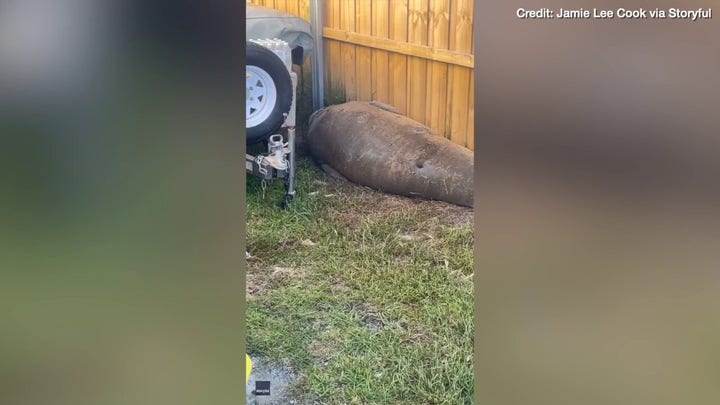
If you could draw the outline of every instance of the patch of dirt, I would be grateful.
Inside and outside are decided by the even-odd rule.
[[[395,263],[402,266],[411,264],[411,259],[405,255],[397,255],[394,259],[394,263]]]
[[[382,330],[395,330],[399,331],[405,336],[404,341],[408,343],[430,343],[432,339],[431,335],[419,326],[415,325],[411,325],[403,321],[387,319],[383,314],[372,306],[366,303],[350,303],[348,306],[349,311],[357,314],[361,324],[369,330],[375,332]]]
[[[419,328],[415,327],[409,330],[407,335],[404,339],[404,341],[410,344],[415,344],[419,343],[426,344],[432,342],[432,337],[427,333]]]
[[[331,280],[330,287],[331,293],[334,295],[339,295],[347,292],[351,289],[344,283],[344,281],[338,278],[333,278],[335,279]]]
[[[266,294],[269,288],[268,284],[267,279],[260,274],[252,272],[248,272],[246,275],[246,300],[252,300],[262,296]]]
[[[385,322],[383,321],[381,313],[368,304],[364,303],[352,303],[348,305],[348,310],[353,313],[357,314],[361,324],[371,331],[376,332],[380,330],[385,326]]]
[[[295,279],[305,277],[307,273],[304,269],[298,268],[277,266],[261,267],[250,266],[246,275],[246,300],[252,300],[264,295],[268,292],[274,289],[288,279]]]
[[[398,236],[400,240],[405,241],[412,241],[417,239],[418,238],[417,235],[410,233],[402,233]]]
[[[323,366],[327,366],[327,365],[337,352],[337,348],[335,345],[320,341],[313,341],[308,345],[307,350],[310,355],[316,360],[316,364]]]
[[[287,279],[294,278],[302,278],[306,275],[306,271],[304,269],[300,268],[273,266],[269,269],[270,271],[269,278],[274,282],[280,282]]]

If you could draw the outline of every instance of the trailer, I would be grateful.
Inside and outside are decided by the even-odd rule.
[[[285,209],[295,196],[296,162],[295,140],[296,132],[296,111],[297,75],[292,69],[292,55],[288,43],[276,38],[271,39],[255,40],[248,41],[248,62],[246,68],[246,121],[248,144],[264,143],[268,146],[265,152],[254,155],[246,153],[246,172],[261,179],[264,193],[268,183],[280,180],[285,184],[285,194],[280,204]],[[281,133],[285,128],[287,136]]]
[[[270,182],[281,181],[285,184],[285,194],[280,204],[285,209],[296,195],[296,103],[298,76],[292,69],[293,65],[303,65],[313,48],[314,42],[312,30],[309,22],[293,15],[253,4],[248,4],[246,19],[246,125],[247,146],[263,143],[266,147],[263,152],[255,154],[246,153],[246,173],[261,178],[263,193]]]

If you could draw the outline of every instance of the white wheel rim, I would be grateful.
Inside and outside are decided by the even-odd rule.
[[[255,127],[265,121],[271,114],[277,101],[277,91],[273,80],[269,74],[264,70],[254,65],[246,65],[246,128]]]

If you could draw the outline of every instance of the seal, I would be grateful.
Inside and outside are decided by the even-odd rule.
[[[392,194],[443,201],[467,207],[473,207],[473,171],[474,157],[471,151],[435,133],[429,128],[401,114],[391,107],[375,102],[362,102],[354,101],[328,107],[317,111],[311,115],[308,133],[306,139],[310,153],[318,165],[331,175],[344,178],[351,182]]]

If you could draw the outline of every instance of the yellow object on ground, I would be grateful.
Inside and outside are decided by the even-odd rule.
[[[246,386],[249,382],[250,374],[252,370],[252,362],[249,356],[249,355],[246,354]]]

